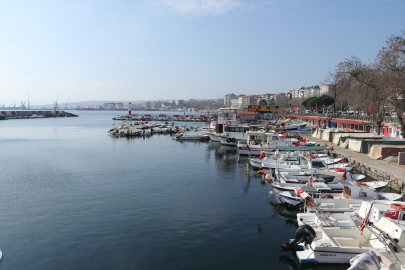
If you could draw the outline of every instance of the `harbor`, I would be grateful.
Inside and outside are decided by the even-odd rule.
[[[361,201],[372,202],[375,196],[381,204],[402,204],[402,194],[394,190],[395,179],[360,173],[357,162],[366,163],[358,155],[368,156],[361,153],[349,154],[353,151],[312,136],[316,129],[291,120],[263,120],[253,114],[245,114],[246,120],[240,119],[241,114],[232,110],[221,110],[215,119],[205,122],[123,121],[114,119],[114,112],[81,111],[78,116],[55,122],[48,118],[38,122],[29,120],[5,121],[0,138],[5,144],[5,151],[13,150],[27,153],[26,157],[14,165],[13,159],[3,162],[5,188],[2,192],[3,205],[22,190],[26,197],[18,199],[26,206],[21,212],[19,204],[13,204],[5,210],[2,230],[8,232],[0,247],[4,255],[1,267],[5,269],[26,268],[24,269],[57,268],[76,257],[81,260],[74,266],[94,264],[98,269],[102,265],[112,265],[123,256],[130,256],[124,261],[141,268],[156,268],[164,265],[174,267],[178,266],[178,260],[183,259],[185,268],[196,262],[202,267],[246,269],[252,265],[248,261],[255,260],[256,268],[301,269],[305,265],[295,251],[283,251],[278,248],[294,237],[295,231],[305,225],[297,217],[298,213],[305,220],[314,219],[309,213],[315,213],[316,209],[309,211],[307,198],[296,197],[297,186],[314,197],[328,196],[315,204],[327,216],[326,205],[330,211],[349,214],[362,209]],[[23,240],[31,235],[34,229],[41,239],[37,247],[43,253],[54,254],[45,268],[43,259],[33,260],[44,256],[36,251],[24,259],[18,251],[22,249]],[[348,269],[348,261],[342,264],[317,263],[317,269]],[[77,252],[69,253],[70,246],[61,243],[72,241],[83,246],[89,251],[82,254]],[[14,232],[13,212],[19,212],[22,229]],[[355,198],[357,187],[369,190],[366,197]],[[145,130],[145,134],[130,136],[121,130]],[[351,189],[351,199],[337,199],[344,196],[344,185]],[[57,149],[61,159],[51,159],[49,153]],[[92,246],[114,246],[114,251],[96,248]],[[55,242],[51,236],[58,233],[63,242]],[[163,229],[168,230],[168,236],[162,238],[158,232]],[[12,175],[9,169],[18,166],[20,173]],[[214,258],[216,253],[225,251],[226,257]],[[52,174],[55,180],[49,182],[47,174]],[[92,260],[88,256],[102,252]],[[107,252],[112,260],[103,259]],[[284,194],[286,201],[277,201]],[[55,209],[41,214],[44,209]],[[312,187],[307,186],[311,176]],[[15,179],[23,179],[22,185]],[[54,220],[49,226],[46,220]],[[23,131],[30,133],[28,139]]]
[[[270,202],[291,212],[298,211],[296,222],[299,226],[293,239],[281,246],[281,251],[289,254],[291,260],[297,259],[300,264],[351,264],[348,269],[357,269],[371,259],[375,260],[375,269],[402,269],[403,265],[400,258],[405,258],[405,252],[401,253],[401,243],[388,235],[394,233],[390,222],[396,223],[395,232],[400,231],[396,239],[399,239],[405,230],[401,228],[405,215],[401,212],[405,207],[403,187],[405,165],[394,164],[390,164],[385,160],[378,160],[375,156],[384,155],[383,150],[375,151],[373,143],[381,144],[381,137],[374,134],[338,129],[319,128],[305,129],[307,123],[280,117],[275,121],[246,122],[239,118],[236,111],[222,110],[215,121],[210,121],[207,127],[194,128],[190,126],[181,128],[175,140],[202,141],[203,136],[213,144],[218,143],[232,152],[233,147],[238,157],[238,162],[244,162],[244,156],[248,156],[246,171],[249,174],[256,171],[262,184],[269,186],[268,196]],[[361,151],[364,138],[374,138],[380,141],[367,141],[368,155]],[[143,129],[151,130],[146,136],[153,135],[153,124],[141,123]],[[378,211],[384,215],[370,217],[370,212]],[[397,139],[389,141],[401,146],[401,140]],[[257,224],[259,233],[262,229],[261,225]],[[375,243],[374,237],[383,244]],[[400,253],[393,256],[391,252]],[[402,156],[397,150],[397,155]]]

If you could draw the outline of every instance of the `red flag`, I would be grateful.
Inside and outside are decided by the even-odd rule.
[[[343,158],[340,162],[340,163],[344,163],[344,159]]]
[[[285,140],[288,136],[288,132],[286,131],[283,137]]]
[[[234,113],[237,113],[237,110],[234,110]]]
[[[317,103],[314,107],[315,110],[317,110]]]
[[[259,160],[261,160],[265,157],[265,153],[263,152],[262,152],[259,157]]]
[[[370,111],[370,115],[373,115],[374,114],[373,105],[374,104],[371,104]]]
[[[395,211],[393,212],[385,213],[385,217],[387,217],[393,219],[398,219],[399,215],[399,211]]]
[[[294,111],[296,111],[297,107],[294,107]]]
[[[333,145],[330,150],[333,151]]]
[[[347,175],[347,173],[346,168],[343,174],[343,178],[346,179]]]
[[[300,146],[300,141],[298,141],[293,145],[297,146]]]
[[[297,135],[299,138],[300,136],[299,131]]]
[[[364,231],[365,224],[369,222],[369,218],[373,205],[373,203],[372,203],[368,212],[363,220],[363,222],[362,222],[360,230],[362,236],[363,229]]]
[[[303,143],[306,144],[309,142],[306,140],[304,140]]]
[[[327,146],[327,143],[324,145]]]
[[[260,110],[258,106],[256,109],[256,112],[260,112],[258,111]]]

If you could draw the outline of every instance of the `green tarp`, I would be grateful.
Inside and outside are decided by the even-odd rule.
[[[300,147],[294,146],[288,147],[290,146],[277,146],[277,149],[280,151],[317,151],[326,150],[330,150],[330,147],[326,146],[306,146]]]

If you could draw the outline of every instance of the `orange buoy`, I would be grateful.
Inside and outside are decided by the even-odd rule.
[[[405,205],[399,204],[393,204],[389,205],[392,206],[390,207],[396,210],[404,210],[405,209]]]
[[[365,186],[367,185],[363,182],[359,181],[353,181],[353,183],[357,185],[361,185]]]
[[[261,176],[265,173],[264,172],[263,170],[259,170],[258,173],[259,176]]]

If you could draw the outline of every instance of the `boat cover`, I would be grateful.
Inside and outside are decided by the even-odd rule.
[[[372,145],[369,151],[368,156],[373,159],[380,159],[382,156],[382,149],[385,148],[396,148],[405,149],[405,145],[387,145],[375,144],[373,145]]]
[[[305,146],[301,147],[293,146],[277,146],[277,149],[280,151],[315,151],[330,150],[330,147],[326,146]]]
[[[330,132],[334,132],[342,130],[338,128],[329,128],[325,130],[324,130],[322,134],[321,139],[325,141],[329,141],[330,136]]]

